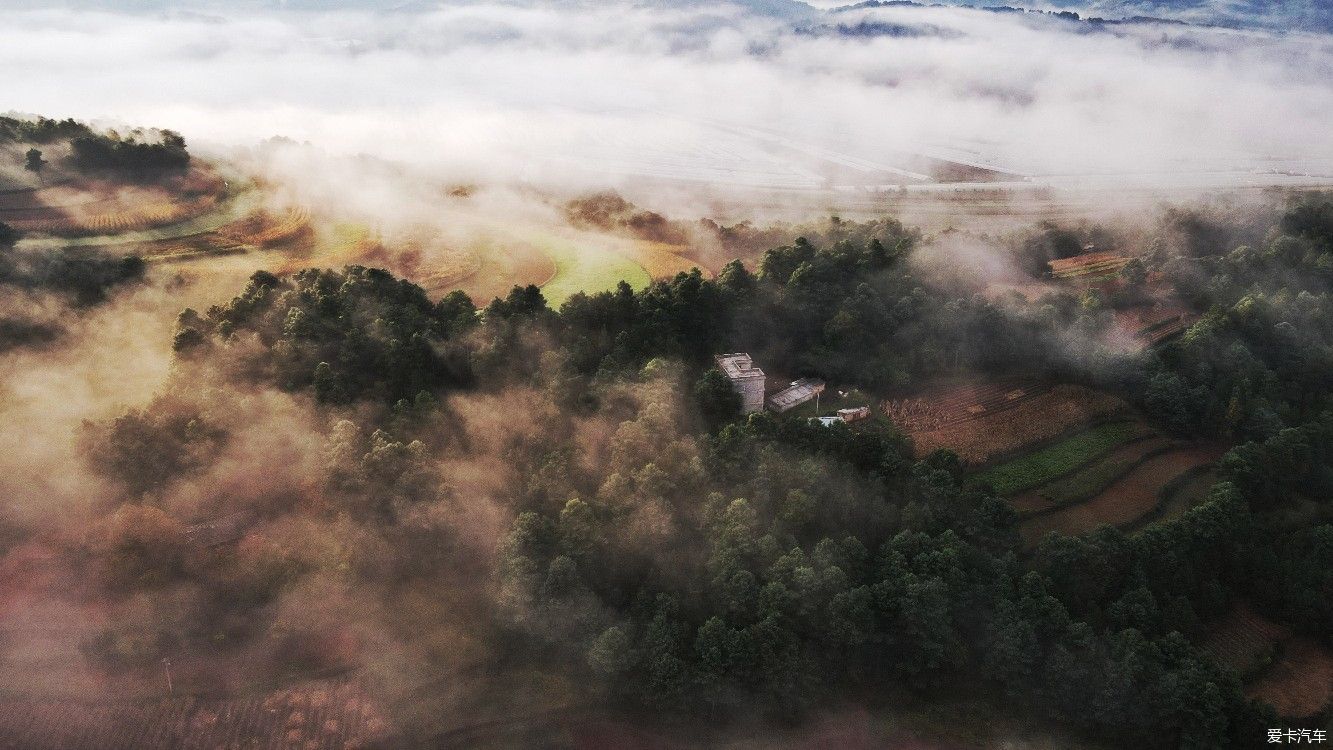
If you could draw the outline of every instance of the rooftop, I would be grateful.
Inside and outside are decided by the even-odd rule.
[[[779,410],[784,410],[805,402],[824,390],[826,384],[821,380],[805,378],[793,382],[790,386],[776,393],[769,397],[769,402]]]
[[[718,366],[727,377],[733,381],[754,378],[764,378],[764,372],[759,368],[754,366],[752,358],[746,353],[732,353],[728,354],[716,355],[715,360]]]

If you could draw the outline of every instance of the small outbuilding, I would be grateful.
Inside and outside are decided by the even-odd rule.
[[[838,409],[837,414],[838,418],[845,422],[853,422],[870,417],[870,406],[862,406],[860,407]]]
[[[770,396],[767,401],[768,408],[778,413],[783,413],[814,399],[825,390],[825,384],[823,380],[804,378],[793,382],[786,388]]]

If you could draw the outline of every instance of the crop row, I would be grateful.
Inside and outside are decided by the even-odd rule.
[[[1250,685],[1246,692],[1249,697],[1260,699],[1272,705],[1280,716],[1298,719],[1309,719],[1328,712],[1333,703],[1333,652],[1326,645],[1307,636],[1296,636],[1282,643],[1278,649],[1277,662]]]
[[[1128,258],[1109,251],[1104,251],[1084,254],[1066,258],[1050,260],[1048,265],[1053,275],[1059,275],[1093,265],[1118,262],[1122,265],[1128,262]]]
[[[389,735],[388,723],[358,685],[348,682],[338,683],[323,681],[266,694],[220,699],[186,697],[121,703],[77,703],[65,700],[16,697],[0,699],[0,746],[30,748],[218,748],[240,750],[279,748],[340,749],[375,747]]]
[[[309,230],[311,215],[307,209],[300,207],[291,207],[276,215],[264,212],[219,230],[241,242],[261,246],[276,245],[291,239]]]
[[[1157,345],[1188,329],[1197,320],[1197,316],[1183,315],[1176,319],[1160,325],[1154,326],[1151,331],[1140,333],[1139,338],[1149,345]]]
[[[1055,443],[984,471],[976,476],[977,480],[991,484],[1001,495],[1008,495],[1043,485],[1097,459],[1118,446],[1147,436],[1151,431],[1143,425],[1135,422],[1113,422],[1096,426]]]
[[[1042,393],[1041,387],[999,383],[982,385],[968,385],[902,399],[886,401],[883,406],[885,414],[905,432],[912,433],[935,430],[1011,407]]]
[[[1053,273],[1054,278],[1066,279],[1087,277],[1097,275],[1111,275],[1118,271],[1128,263],[1128,259],[1121,259],[1102,261],[1097,263],[1084,265]]]
[[[1106,455],[1067,475],[1043,485],[1032,491],[1019,494],[1011,500],[1016,510],[1025,515],[1033,515],[1048,512],[1089,500],[1102,493],[1115,482],[1144,462],[1170,449],[1173,444],[1165,438],[1146,434],[1141,438],[1131,439]]]
[[[1204,637],[1201,645],[1221,663],[1242,674],[1251,673],[1264,666],[1272,659],[1278,643],[1291,636],[1287,629],[1262,617],[1249,604],[1241,603],[1209,629]]]
[[[1109,395],[1076,385],[1061,385],[1021,401],[1010,407],[938,428],[911,434],[916,454],[922,456],[942,447],[952,450],[967,464],[978,465],[1004,456],[1011,455],[1029,445],[1054,438],[1077,426],[1125,410],[1124,401]]]
[[[20,231],[64,235],[114,234],[166,225],[182,221],[196,215],[206,208],[207,201],[187,202],[169,202],[146,203],[124,208],[115,208],[104,212],[47,210],[39,212],[32,212],[25,218],[15,218],[7,222]]]

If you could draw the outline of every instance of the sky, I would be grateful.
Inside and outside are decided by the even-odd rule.
[[[153,10],[136,14],[46,7],[5,11],[0,29],[0,64],[7,77],[0,110],[174,128],[202,147],[248,145],[278,134],[339,154],[363,154],[430,167],[459,180],[592,181],[619,174],[799,190],[820,184],[811,162],[838,163],[850,169],[896,169],[912,154],[942,155],[1030,175],[1170,174],[1203,172],[1332,174],[1333,36],[1318,33],[1147,25],[1097,27],[1045,17],[947,8],[898,8],[793,16],[784,0],[766,0],[761,12],[710,3],[464,3],[415,5],[397,12],[277,12],[243,3],[218,11]]]

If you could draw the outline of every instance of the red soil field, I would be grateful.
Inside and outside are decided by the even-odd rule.
[[[389,734],[389,724],[361,687],[349,680],[321,680],[251,696],[218,699],[187,697],[117,703],[0,696],[0,747],[32,749],[162,750],[180,748],[275,748],[300,748],[304,750],[345,750],[382,746]]]
[[[223,181],[208,168],[196,168],[183,175],[151,184],[132,184],[90,180],[27,191],[17,191],[0,194],[0,220],[23,232],[34,232],[68,236],[106,234],[164,226],[193,218],[213,208],[222,195]]]
[[[1270,621],[1260,615],[1247,603],[1242,602],[1218,622],[1209,627],[1203,638],[1201,645],[1220,663],[1243,675],[1263,665],[1264,661],[1271,656],[1279,644],[1292,636],[1288,629]]]
[[[1095,470],[1098,465],[1138,461],[1154,451],[1159,450],[1169,445],[1171,441],[1163,436],[1154,436],[1141,439],[1122,445],[1103,457],[1083,467],[1078,471]],[[1053,504],[1051,500],[1043,494],[1043,488],[1038,488],[1014,496],[1009,499],[1011,506],[1021,514],[1037,512],[1051,508]]]
[[[1130,258],[1108,251],[1087,253],[1063,259],[1052,260],[1047,263],[1053,275],[1060,278],[1082,275],[1089,273],[1107,273],[1117,270],[1124,265],[1129,262]]]
[[[1043,393],[1046,389],[1039,384],[1013,380],[989,382],[974,382],[928,389],[913,396],[886,401],[883,407],[886,414],[903,430],[910,433],[925,432],[972,419],[1011,407]]]
[[[1051,530],[1072,535],[1084,533],[1105,524],[1117,526],[1130,525],[1152,511],[1157,505],[1161,489],[1170,481],[1189,469],[1216,461],[1222,453],[1217,448],[1184,448],[1151,458],[1117,481],[1096,497],[1088,501],[1057,512],[1029,519],[1021,525],[1021,535],[1028,544],[1035,544]]]
[[[1260,699],[1272,705],[1281,716],[1302,719],[1316,716],[1333,705],[1333,650],[1305,636],[1296,636],[1282,645],[1279,662],[1248,686],[1246,692],[1249,697]]]
[[[1053,438],[1077,426],[1128,408],[1119,398],[1079,386],[1062,385],[1032,394],[1026,389],[1010,400],[1004,401],[1014,390],[999,389],[1000,403],[968,403],[968,397],[957,397],[942,407],[946,415],[972,414],[967,418],[948,418],[943,426],[919,432],[908,430],[917,456],[922,457],[939,448],[947,448],[956,452],[965,463],[977,465],[1014,453],[1029,445]]]

